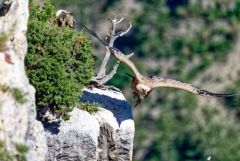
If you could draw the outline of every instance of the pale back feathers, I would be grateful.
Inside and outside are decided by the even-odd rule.
[[[148,77],[148,83],[150,87],[150,88],[165,87],[169,87],[182,89],[189,92],[196,94],[197,94],[198,89],[194,87],[190,84],[181,82],[173,79],[158,77],[152,76],[154,77]]]

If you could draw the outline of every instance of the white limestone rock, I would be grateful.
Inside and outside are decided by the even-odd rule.
[[[48,155],[47,160],[51,161],[55,160],[60,161],[101,161],[108,160],[127,161],[132,160],[133,145],[134,131],[135,131],[131,108],[125,99],[122,93],[111,90],[94,88],[91,90],[85,88],[82,100],[91,103],[97,103],[99,106],[99,111],[94,114],[90,114],[87,112],[80,109],[74,109],[70,114],[71,118],[67,121],[44,123],[48,142]]]
[[[7,35],[8,40],[5,44],[1,44],[0,55],[0,140],[4,142],[8,151],[11,153],[16,154],[15,144],[19,144],[28,145],[30,150],[27,155],[28,160],[34,161],[35,160],[41,161],[45,160],[45,155],[47,150],[46,141],[42,125],[36,120],[35,99],[35,89],[30,85],[24,69],[24,58],[27,51],[27,42],[26,38],[27,24],[29,14],[28,9],[28,0],[0,0],[0,36]],[[22,103],[14,97],[14,89],[17,90],[24,95],[25,102]]]

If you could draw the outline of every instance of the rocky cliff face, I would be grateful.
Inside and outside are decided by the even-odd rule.
[[[99,107],[99,111],[94,114],[90,114],[87,112],[79,109],[75,109],[69,114],[71,115],[70,120],[66,121],[48,123],[45,123],[46,133],[49,152],[48,150],[47,160],[72,161],[99,161],[112,160],[125,161],[132,160],[134,129],[134,125],[131,108],[121,93],[107,89],[99,89],[95,88],[91,90],[85,88],[82,100],[92,103],[97,103]]]
[[[36,120],[35,95],[35,89],[30,85],[24,69],[24,59],[27,49],[27,42],[25,34],[27,29],[28,11],[28,0],[4,0],[0,2],[0,141],[3,141],[7,151],[14,155],[18,153],[15,147],[16,144],[22,144],[29,147],[26,157],[29,161],[59,160],[86,161],[101,160],[122,160],[126,161],[132,159],[134,128],[134,124],[132,116],[131,108],[121,93],[107,89],[85,89],[82,100],[89,102],[93,102],[98,104],[100,108],[99,112],[92,114],[75,108],[70,114],[70,120],[66,121],[52,121],[42,123]]]
[[[30,147],[27,156],[28,159],[33,161],[36,160],[40,161],[44,160],[44,155],[47,152],[46,141],[44,134],[43,127],[36,119],[35,100],[34,96],[35,92],[34,88],[30,85],[24,69],[24,59],[27,49],[27,42],[25,34],[27,29],[28,11],[28,1],[24,0],[20,1],[16,0],[2,0],[0,6],[0,36],[2,37],[0,55],[0,140],[4,142],[6,150],[15,155],[17,153],[15,147],[16,144],[22,144]]]

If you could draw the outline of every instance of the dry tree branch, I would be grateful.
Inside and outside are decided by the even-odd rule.
[[[103,84],[110,80],[116,73],[120,63],[120,61],[117,61],[112,70],[108,75],[104,75],[106,76],[99,78],[101,79],[94,80],[96,81],[100,84]],[[134,54],[135,53],[130,53],[132,54],[126,55],[127,58],[131,58]]]
[[[106,50],[106,52],[103,60],[100,66],[99,73],[98,71],[97,76],[93,78],[93,81],[95,81],[99,83],[100,84],[104,84],[108,81],[115,75],[120,63],[121,62],[117,61],[113,68],[110,72],[110,73],[106,75],[106,67],[110,57],[110,52]],[[116,26],[124,20],[124,17],[122,17],[118,19],[115,14],[115,16],[113,18],[109,18],[109,19],[111,23],[111,29],[109,34],[108,32],[108,37],[109,41],[108,45],[109,47],[113,47],[115,40],[120,37],[123,36],[129,32],[132,26],[130,22],[130,24],[128,28],[124,31],[119,31],[121,32],[116,33]],[[130,55],[130,57],[134,54]]]

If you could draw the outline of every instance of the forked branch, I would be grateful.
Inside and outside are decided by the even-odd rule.
[[[100,66],[99,73],[98,71],[97,76],[94,77],[93,80],[94,81],[98,82],[100,84],[104,84],[108,81],[115,75],[120,63],[118,60],[113,67],[113,69],[108,73],[110,74],[106,74],[106,67],[109,60],[111,54],[110,53],[107,49],[103,60]],[[113,47],[115,40],[120,37],[123,36],[129,32],[132,26],[130,23],[129,27],[124,31],[121,31],[117,33],[116,34],[116,29],[117,25],[123,21],[124,19],[124,17],[118,18],[115,15],[113,18],[109,18],[109,19],[111,23],[111,29],[109,33],[107,35],[109,36],[107,37],[109,41],[108,44],[109,47]],[[132,53],[131,57],[133,55]]]

